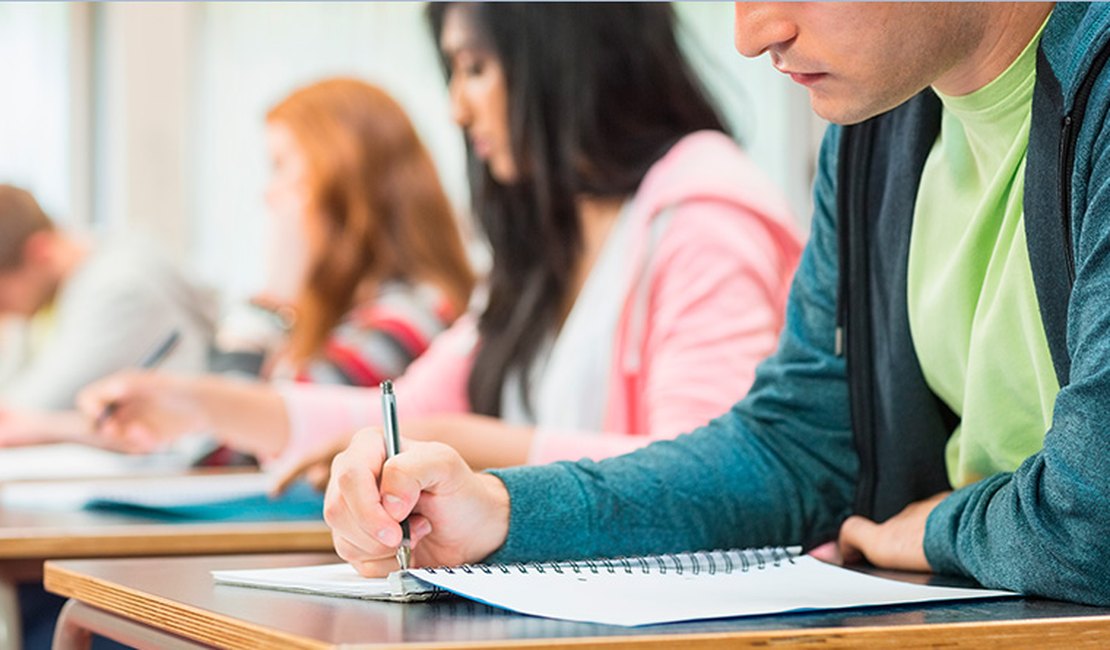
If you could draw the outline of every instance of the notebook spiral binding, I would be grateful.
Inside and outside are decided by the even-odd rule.
[[[710,575],[763,570],[769,566],[778,567],[785,563],[793,564],[800,551],[800,547],[768,547],[759,549],[700,551],[692,553],[555,562],[506,563],[486,564],[466,564],[455,567],[440,567],[424,569],[430,574],[443,573],[450,575],[482,573],[487,575],[519,573],[524,574],[534,573],[576,574],[589,573],[597,575],[622,573],[667,574],[683,575],[685,571],[695,575],[706,573]]]

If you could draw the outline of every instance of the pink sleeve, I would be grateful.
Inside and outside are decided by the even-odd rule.
[[[655,259],[644,341],[627,343],[641,346],[641,365],[630,374],[614,372],[614,381],[626,381],[632,432],[589,433],[537,430],[529,460],[530,464],[585,458],[599,459],[628,452],[659,439],[668,439],[692,430],[722,414],[747,393],[754,379],[755,367],[775,349],[782,324],[787,288],[802,247],[790,228],[721,202],[683,203],[659,246]]]
[[[440,414],[467,413],[469,409],[466,388],[477,338],[476,323],[472,317],[464,316],[447,330],[435,338],[425,353],[410,364],[404,375],[394,382],[398,400],[398,414],[401,419]],[[379,425],[382,420],[378,389],[294,383],[287,383],[276,386],[284,401],[290,428],[289,444],[274,464],[292,462],[325,443],[350,434],[363,427]]]

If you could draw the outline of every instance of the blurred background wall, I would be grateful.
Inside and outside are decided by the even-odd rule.
[[[295,87],[328,75],[356,75],[383,86],[403,104],[435,157],[443,182],[464,220],[468,204],[462,135],[449,119],[444,82],[420,3],[172,3],[69,4],[0,4],[0,181],[24,185],[36,193],[49,213],[63,223],[99,231],[137,226],[153,234],[201,279],[218,287],[226,300],[239,300],[258,288],[266,272],[267,219],[262,194],[268,170],[262,121],[267,108]],[[761,60],[744,60],[733,48],[731,3],[682,3],[677,7],[686,51],[751,155],[787,193],[804,228],[808,223],[813,160],[823,126],[810,113],[804,92]]]

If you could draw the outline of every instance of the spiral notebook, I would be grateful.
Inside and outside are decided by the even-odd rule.
[[[800,547],[718,551],[619,559],[419,569],[395,573],[385,579],[362,579],[346,564],[260,570],[212,572],[217,583],[344,597],[387,600],[416,600],[448,592],[487,604],[525,614],[576,621],[627,626],[815,610],[881,606],[938,601],[1009,597],[1018,595],[1003,591],[923,585],[887,579],[828,564],[800,553]]]

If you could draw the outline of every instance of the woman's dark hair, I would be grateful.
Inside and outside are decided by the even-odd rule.
[[[492,247],[488,303],[479,320],[480,345],[469,380],[468,395],[473,412],[500,416],[502,387],[508,374],[518,370],[528,395],[528,367],[562,317],[569,286],[582,245],[577,206],[579,197],[616,198],[632,195],[650,167],[681,137],[702,129],[725,131],[723,123],[681,52],[675,34],[676,18],[669,4],[518,3],[431,4],[427,13],[438,43],[447,13],[458,9],[478,40],[498,58],[506,78],[511,151],[519,178],[511,184],[497,183],[483,163],[470,155],[471,187],[475,214]]]

